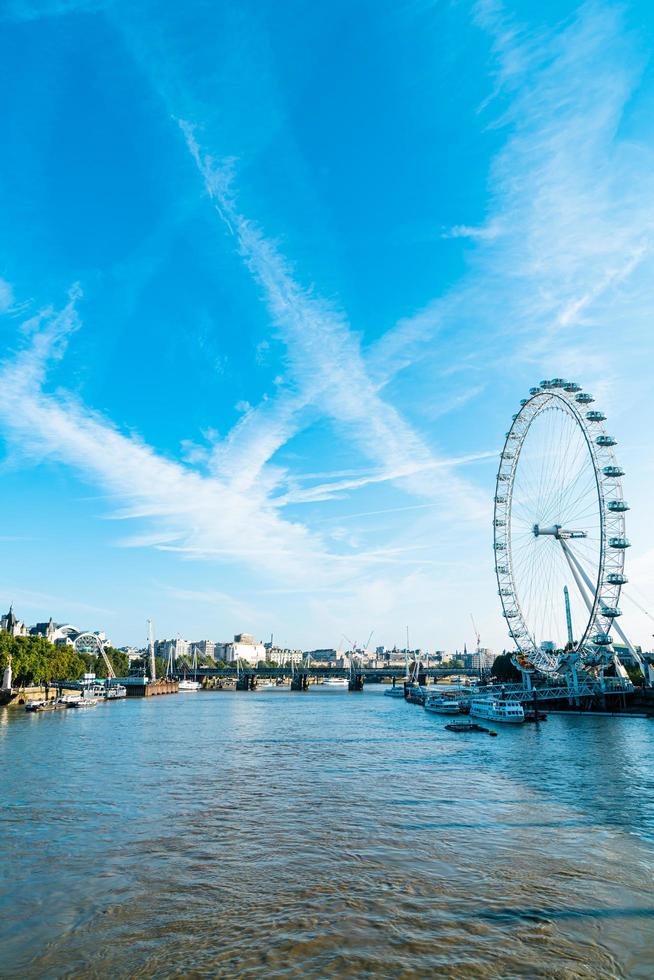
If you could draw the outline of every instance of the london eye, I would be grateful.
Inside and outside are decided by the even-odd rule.
[[[515,647],[514,661],[522,670],[561,673],[580,666],[598,672],[617,662],[613,642],[614,633],[636,654],[620,627],[620,593],[627,580],[624,571],[625,550],[630,546],[625,534],[625,514],[629,509],[622,492],[622,472],[615,455],[616,439],[607,431],[605,414],[593,405],[594,398],[576,384],[556,378],[531,389],[513,419],[502,450],[496,485],[494,513],[495,569],[504,618]]]

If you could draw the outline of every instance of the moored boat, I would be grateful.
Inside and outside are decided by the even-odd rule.
[[[393,686],[384,691],[384,695],[388,697],[399,698],[405,699],[404,698],[405,695],[403,686]]]
[[[82,695],[78,693],[75,694],[71,694],[63,695],[56,700],[60,707],[68,708],[73,706],[75,702],[79,701],[81,699]]]
[[[426,711],[438,714],[452,715],[456,715],[460,713],[460,706],[459,702],[451,698],[443,697],[439,695],[431,695],[426,698],[424,705]]]
[[[109,686],[105,687],[103,695],[105,699],[110,700],[124,698],[127,696],[127,690],[125,686],[120,684],[113,683]]]
[[[39,712],[43,711],[54,710],[57,706],[54,700],[30,700],[25,705],[25,710],[29,712]]]
[[[201,689],[201,682],[185,678],[179,681],[179,692],[188,692],[197,691]]]
[[[543,712],[539,710],[537,712],[536,710],[527,708],[528,709],[524,709],[525,719],[526,722],[539,722],[547,720],[547,715]]]
[[[489,729],[474,722],[454,722],[445,725],[446,730],[447,730],[459,733],[474,732],[481,732],[493,734]]]
[[[489,697],[473,698],[470,703],[470,716],[479,717],[489,721],[505,723],[519,724],[525,722],[525,716],[523,708],[519,703],[502,699],[496,699]]]

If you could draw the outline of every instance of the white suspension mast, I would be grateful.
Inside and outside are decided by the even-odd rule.
[[[148,633],[148,643],[149,665],[150,681],[156,681],[156,670],[155,649],[154,642],[153,623],[151,619],[147,619]]]

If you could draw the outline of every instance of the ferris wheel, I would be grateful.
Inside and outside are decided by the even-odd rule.
[[[617,621],[620,616],[619,596],[625,582],[624,559],[629,543],[625,535],[625,514],[629,508],[623,497],[621,477],[625,474],[615,459],[616,440],[605,429],[606,414],[591,407],[594,399],[576,384],[555,378],[530,389],[530,398],[523,399],[506,436],[497,477],[494,516],[495,567],[503,614],[516,648],[515,661],[523,671],[561,672],[569,665],[603,668],[614,660],[612,629],[635,654]]]
[[[102,657],[107,669],[107,677],[111,679],[115,679],[115,672],[107,654],[102,640],[97,634],[89,632],[79,633],[73,643],[75,650],[82,653],[87,653],[97,657]]]

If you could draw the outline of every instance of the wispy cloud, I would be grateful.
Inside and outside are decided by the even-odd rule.
[[[505,368],[519,361],[534,363],[534,372],[561,364],[560,374],[585,334],[591,356],[584,372],[588,383],[616,369],[615,352],[599,358],[598,336],[610,340],[611,329],[629,301],[624,286],[634,289],[634,273],[641,272],[641,283],[652,283],[652,231],[654,227],[654,151],[619,135],[624,110],[639,81],[641,59],[623,28],[621,8],[599,3],[584,4],[561,30],[533,33],[515,21],[496,0],[484,0],[476,5],[476,21],[491,39],[495,88],[480,110],[480,118],[507,131],[507,142],[493,162],[490,178],[491,195],[481,226],[456,225],[448,235],[475,240],[472,268],[447,296],[437,298],[414,316],[406,318],[376,344],[370,355],[379,376],[397,359],[425,356],[430,340],[445,329],[459,328],[457,342],[452,348],[450,364],[460,361],[476,372]],[[647,306],[653,303],[650,284]]]
[[[31,459],[63,462],[77,469],[83,478],[99,483],[113,499],[117,517],[147,519],[156,525],[145,539],[132,541],[165,548],[174,545],[185,553],[203,555],[218,549],[227,559],[242,560],[246,556],[258,555],[257,563],[292,577],[306,573],[323,550],[320,541],[300,525],[282,519],[260,490],[243,496],[228,485],[163,456],[135,437],[122,434],[116,427],[63,392],[49,395],[42,390],[49,361],[62,355],[67,341],[79,325],[75,304],[80,290],[74,289],[66,307],[58,315],[48,310],[28,323],[29,343],[16,357],[0,364],[0,418],[6,437],[12,441],[16,450]]]
[[[491,241],[495,239],[503,232],[500,223],[495,223],[476,227],[462,224],[456,225],[441,234],[443,238],[467,238],[476,241]]]
[[[344,492],[373,484],[402,481],[430,472],[444,470],[450,473],[454,468],[482,460],[497,459],[498,450],[465,455],[461,457],[438,460],[423,464],[415,464],[406,468],[357,475],[348,479],[336,479],[301,490],[292,491],[282,497],[275,498],[277,504],[300,503],[308,503],[329,499],[335,496],[342,496]]]
[[[217,611],[226,612],[243,622],[253,622],[256,617],[256,612],[252,605],[241,600],[232,594],[213,589],[189,589],[165,584],[163,588],[164,593],[171,599],[190,604],[208,604]]]
[[[239,212],[232,189],[233,162],[218,163],[202,152],[191,125],[181,120],[180,125],[190,151],[204,180],[206,189],[226,226],[236,241],[240,254],[259,285],[277,333],[286,345],[288,366],[294,381],[295,393],[290,402],[283,402],[277,420],[279,424],[271,426],[267,417],[264,426],[264,445],[269,452],[276,440],[287,439],[298,409],[316,406],[335,423],[366,457],[382,466],[390,479],[403,480],[403,488],[411,493],[441,499],[462,512],[479,513],[480,505],[474,488],[453,474],[445,461],[439,461],[394,407],[380,397],[378,387],[370,378],[359,342],[343,314],[300,284],[288,262],[256,226]],[[423,474],[437,464],[443,471],[439,481],[424,478]]]

